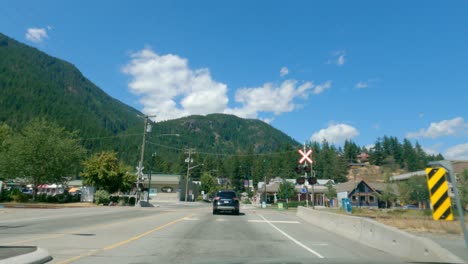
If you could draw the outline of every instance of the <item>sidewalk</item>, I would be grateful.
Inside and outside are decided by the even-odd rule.
[[[0,246],[0,264],[19,263],[45,263],[51,261],[52,259],[47,250],[39,248],[32,246]]]

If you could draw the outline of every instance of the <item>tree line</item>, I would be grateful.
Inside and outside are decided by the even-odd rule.
[[[0,124],[0,177],[4,179],[13,178],[25,178],[35,186],[46,183],[62,183],[74,178],[82,178],[85,184],[93,185],[100,189],[105,189],[111,192],[119,191],[124,192],[132,188],[135,177],[133,166],[123,163],[112,148],[96,151],[87,151],[78,137],[76,131],[70,132],[53,122],[42,119],[34,119],[17,132],[5,124]],[[246,183],[255,185],[259,182],[276,177],[287,178],[295,178],[299,176],[296,172],[300,156],[297,150],[303,146],[284,144],[272,152],[256,153],[254,145],[249,145],[245,151],[239,150],[234,153],[208,153],[199,148],[192,156],[194,163],[186,164],[187,155],[182,148],[171,149],[178,158],[174,159],[169,155],[146,152],[144,161],[145,173],[167,173],[185,176],[189,165],[204,164],[190,170],[190,179],[199,180],[203,177],[224,178],[229,186],[237,190],[245,190]],[[426,154],[417,142],[414,146],[407,138],[401,144],[397,138],[386,136],[377,140],[374,147],[370,150],[357,146],[353,141],[346,141],[343,148],[334,146],[326,141],[308,143],[305,147],[313,149],[312,157],[313,161],[312,168],[317,178],[324,179],[331,179],[338,183],[347,181],[348,166],[350,162],[357,162],[358,153],[368,152],[370,164],[387,166],[406,169],[410,171],[423,169],[429,160],[444,159],[441,155],[436,156]]]

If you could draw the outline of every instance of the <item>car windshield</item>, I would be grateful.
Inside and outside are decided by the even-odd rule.
[[[235,192],[218,192],[217,196],[221,198],[228,198],[230,199],[236,197],[236,196]]]

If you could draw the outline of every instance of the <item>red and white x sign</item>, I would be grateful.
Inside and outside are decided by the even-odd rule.
[[[306,161],[312,164],[313,162],[313,160],[309,157],[312,153],[312,149],[309,149],[305,154],[304,151],[301,149],[298,150],[298,152],[303,156],[299,159],[299,163],[301,164],[305,162],[303,161]]]

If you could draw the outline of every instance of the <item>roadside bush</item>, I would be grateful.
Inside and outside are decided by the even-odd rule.
[[[81,194],[77,194],[73,195],[69,195],[70,197],[70,198],[69,202],[74,203],[81,202]]]
[[[41,194],[37,194],[36,197],[36,201],[39,202],[47,202],[47,197],[48,195],[43,193]]]
[[[71,197],[70,196],[69,194],[58,194],[57,196],[56,194],[56,199],[58,203],[67,203],[69,202]]]
[[[130,206],[134,206],[136,201],[135,202],[135,197],[132,197],[128,198],[128,203]]]
[[[10,202],[12,200],[11,196],[11,192],[9,190],[3,189],[0,194],[0,202]]]
[[[57,203],[58,201],[57,197],[52,195],[47,195],[45,201],[47,203]]]
[[[27,202],[31,199],[30,195],[25,194],[20,191],[15,189],[11,194],[10,196],[13,201],[22,203]]]
[[[115,203],[119,203],[119,198],[120,200],[119,196],[110,196],[110,202]]]
[[[108,204],[110,201],[110,195],[107,191],[103,190],[97,190],[94,195],[94,199],[96,204]]]
[[[248,198],[242,203],[245,204],[252,204],[249,198]]]

